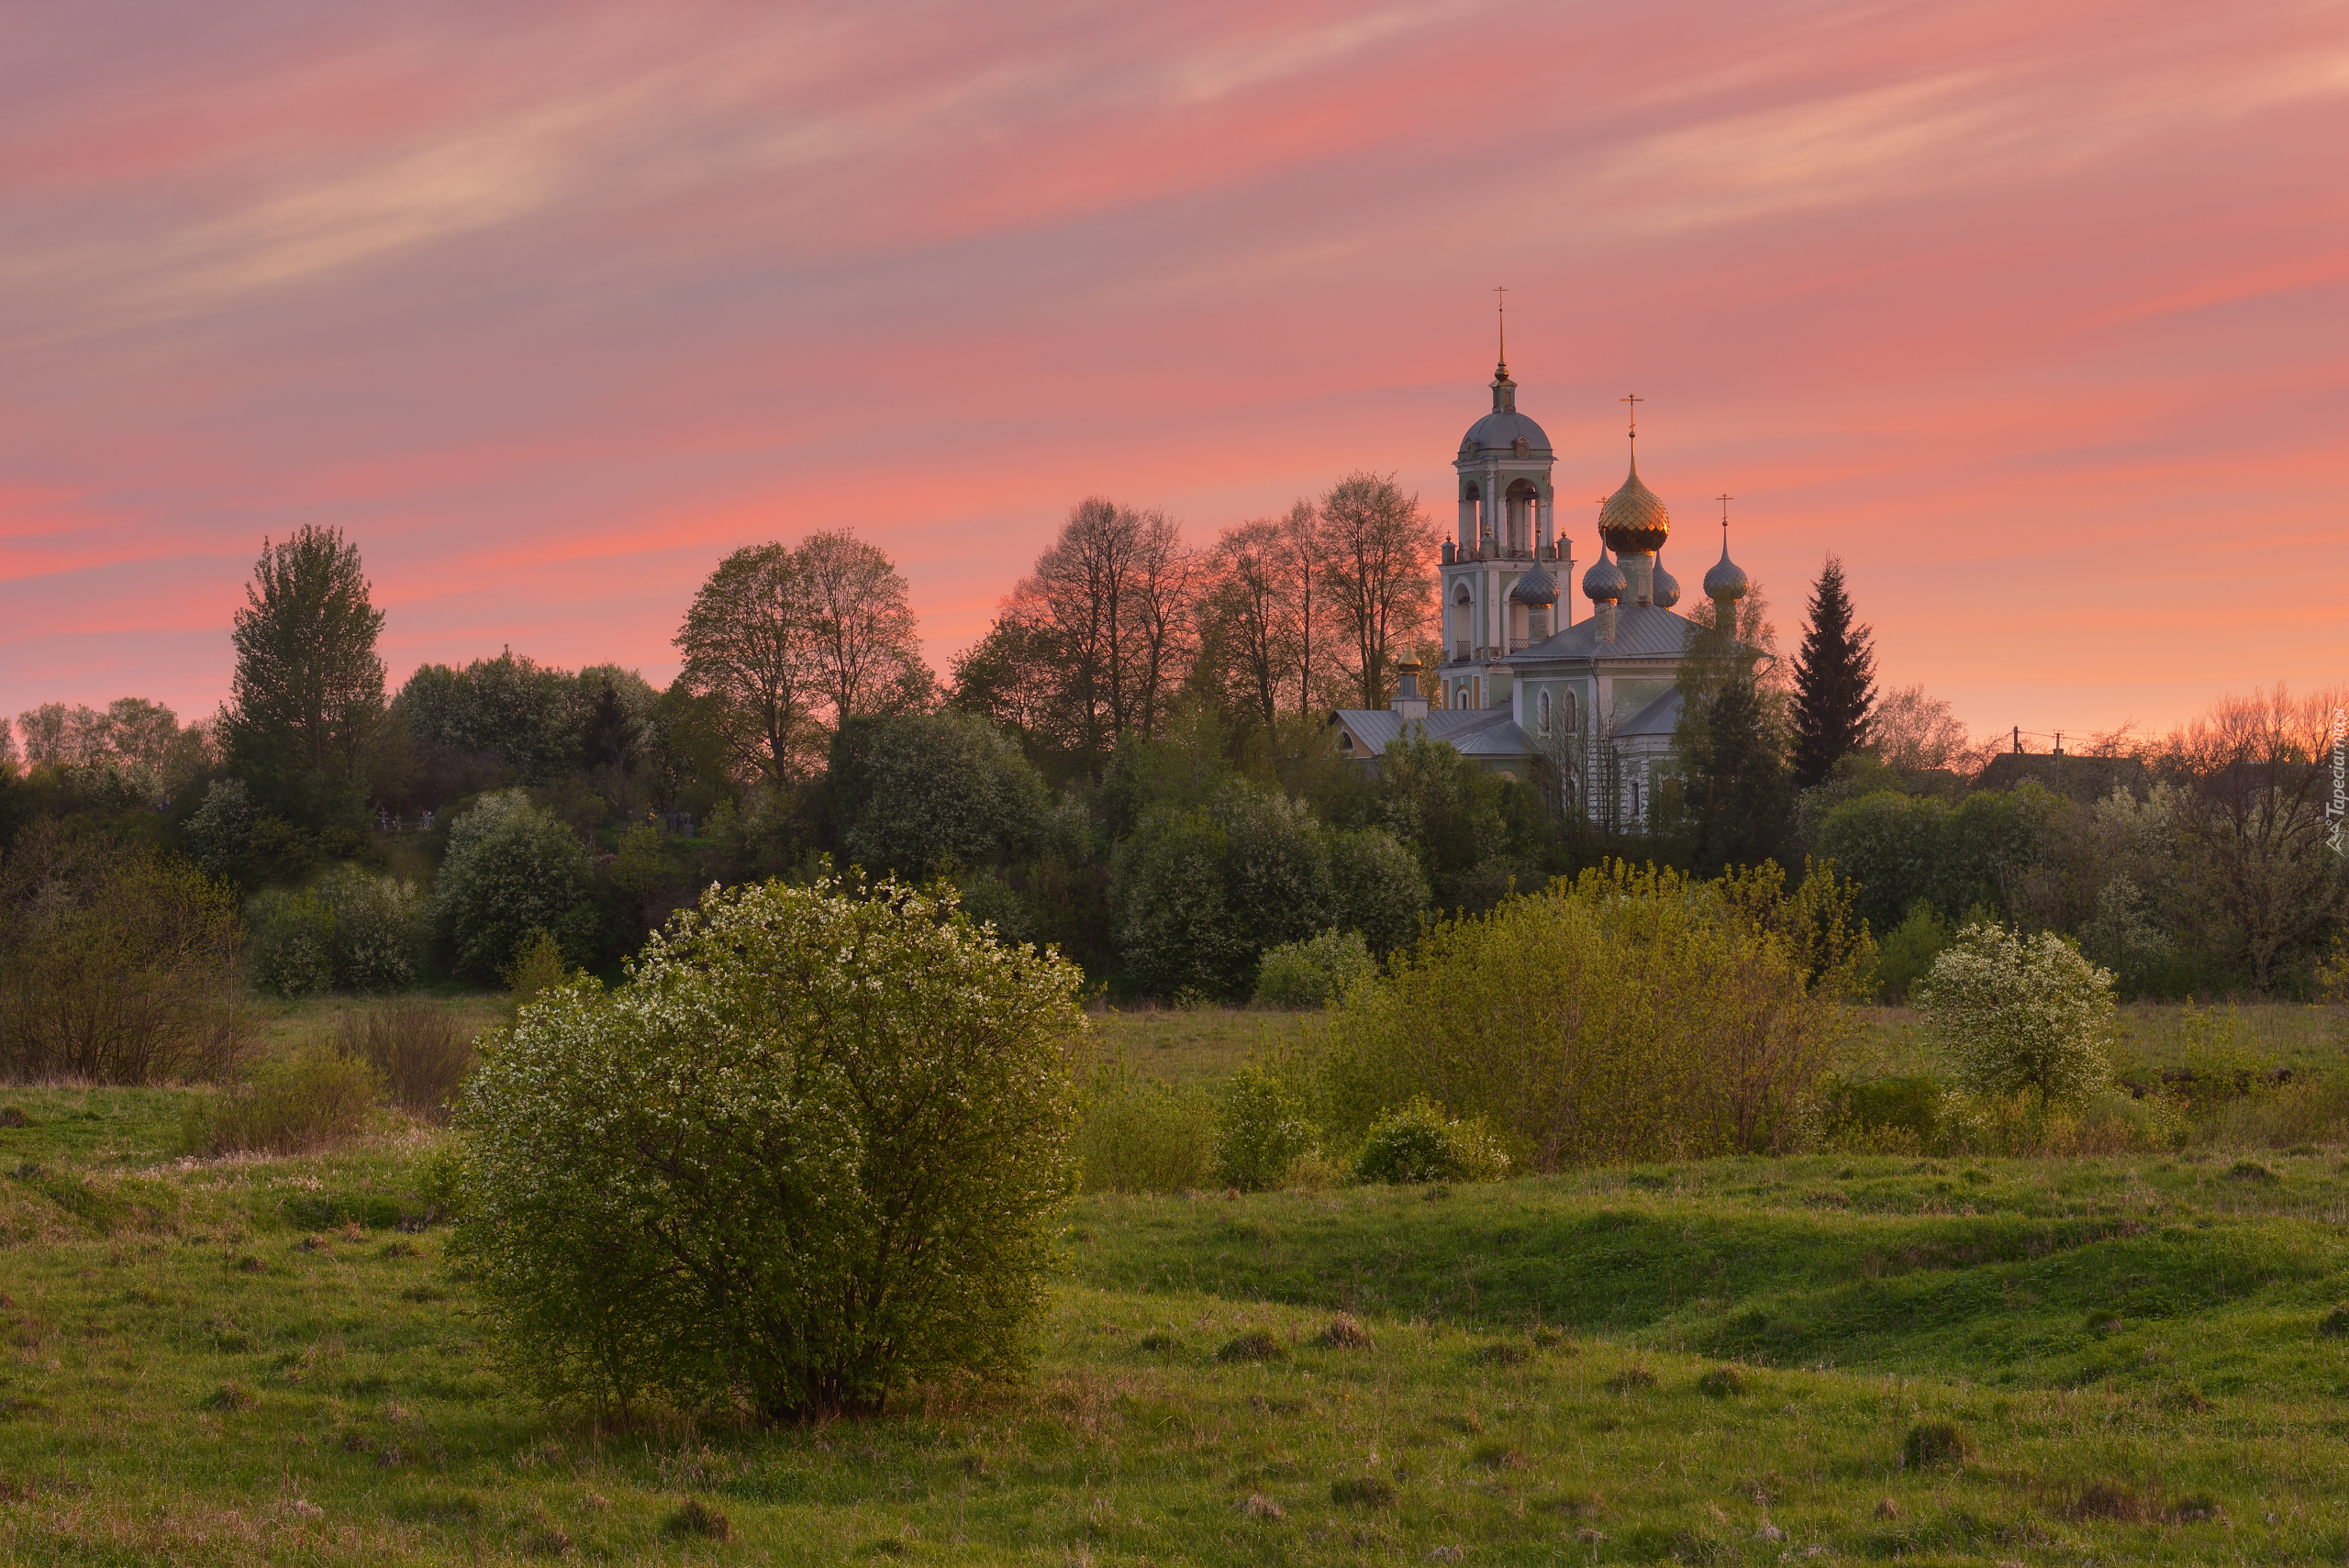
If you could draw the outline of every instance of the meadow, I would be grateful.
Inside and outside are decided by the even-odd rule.
[[[547,1410],[490,1366],[425,1195],[424,1165],[447,1135],[386,1111],[368,1137],[328,1155],[197,1161],[179,1153],[189,1090],[0,1089],[0,1562],[39,1563],[482,1562],[1364,1562],[2340,1561],[2349,1552],[2349,1150],[2308,1145],[2059,1161],[1813,1155],[1606,1170],[1475,1186],[1083,1196],[1065,1217],[1063,1273],[1027,1387],[919,1389],[885,1418],[763,1430],[729,1422],[608,1425]],[[1295,1016],[1211,1010],[1101,1018],[1135,1073],[1196,1088],[1302,1025]],[[2277,1059],[2330,1066],[2322,1014],[2246,1008],[2253,1038]],[[1879,1014],[1854,1051],[1918,1051],[1907,1019]],[[281,1039],[328,1026],[333,1006],[310,1003],[271,1020]],[[2132,1015],[2132,1050],[2155,1060],[2171,1017]]]

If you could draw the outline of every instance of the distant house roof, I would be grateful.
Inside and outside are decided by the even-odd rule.
[[[1507,708],[1432,709],[1420,718],[1408,720],[1389,709],[1334,710],[1330,722],[1342,725],[1355,741],[1357,757],[1376,757],[1390,741],[1401,737],[1407,724],[1422,728],[1428,740],[1447,742],[1464,756],[1497,759],[1522,759],[1533,756],[1536,749]]]
[[[1506,662],[1512,665],[1591,659],[1677,657],[1685,653],[1694,628],[1684,617],[1670,609],[1635,604],[1620,606],[1616,612],[1616,638],[1612,643],[1598,642],[1596,615],[1510,656]]]
[[[2118,787],[2142,795],[2150,784],[2151,775],[2144,763],[2135,758],[2080,756],[2064,753],[2006,753],[1994,755],[1973,784],[1978,789],[2009,789],[2026,782],[2034,782],[2051,791],[2086,803],[2106,798]]]

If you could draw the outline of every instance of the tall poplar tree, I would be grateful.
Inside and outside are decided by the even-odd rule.
[[[237,656],[224,739],[231,764],[258,795],[299,817],[317,819],[362,804],[360,755],[386,709],[384,666],[375,649],[384,616],[373,606],[358,549],[332,527],[303,526],[283,543],[264,542],[244,607],[236,613],[232,639]]]
[[[1854,625],[1840,558],[1828,557],[1809,604],[1809,624],[1798,654],[1792,721],[1795,736],[1793,768],[1797,787],[1809,788],[1824,781],[1839,759],[1867,745],[1876,695],[1870,628]]]

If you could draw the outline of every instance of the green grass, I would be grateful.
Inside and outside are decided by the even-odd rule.
[[[188,1090],[0,1089],[29,1125],[0,1128],[0,1563],[603,1562],[2332,1562],[2349,1552],[2349,1334],[2326,1327],[2349,1290],[2349,1150],[2055,1161],[1812,1156],[1632,1168],[1453,1189],[1327,1189],[1232,1197],[1095,1195],[1073,1206],[1034,1382],[1016,1391],[915,1390],[887,1419],[761,1431],[726,1423],[613,1429],[547,1410],[495,1375],[449,1270],[417,1185],[440,1134],[395,1118],[346,1151],[302,1159],[183,1161],[176,1143]],[[1194,1081],[1229,1071],[1284,1014],[1117,1014],[1109,1027],[1145,1071],[1153,1051]],[[1362,1320],[1372,1344],[1333,1349],[1321,1333],[1339,1312]],[[678,1522],[690,1502],[725,1519],[725,1540]]]
[[[1108,1009],[1090,1015],[1101,1048],[1120,1054],[1129,1070],[1140,1077],[1163,1083],[1207,1084],[1219,1080],[1252,1059],[1272,1056],[1296,1037],[1314,1013],[1254,1008],[1203,1007],[1187,1009]]]
[[[2243,1050],[2266,1065],[2288,1067],[2300,1073],[2349,1067],[2349,1044],[2340,1009],[2291,1002],[2253,1002],[2235,1005],[2232,1010],[2241,1026]],[[1846,1047],[1840,1070],[1855,1078],[1935,1073],[1939,1065],[1932,1042],[1923,1035],[1913,1009],[1903,1007],[1860,1008],[1864,1029]],[[2155,1067],[2178,1064],[2184,1009],[2176,1004],[2136,1002],[2120,1007],[2120,1060]]]

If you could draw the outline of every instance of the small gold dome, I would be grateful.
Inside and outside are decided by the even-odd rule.
[[[1664,543],[1669,532],[1668,512],[1663,501],[1648,489],[1637,475],[1635,461],[1624,484],[1603,505],[1598,524],[1603,539],[1618,551],[1653,551]]]

